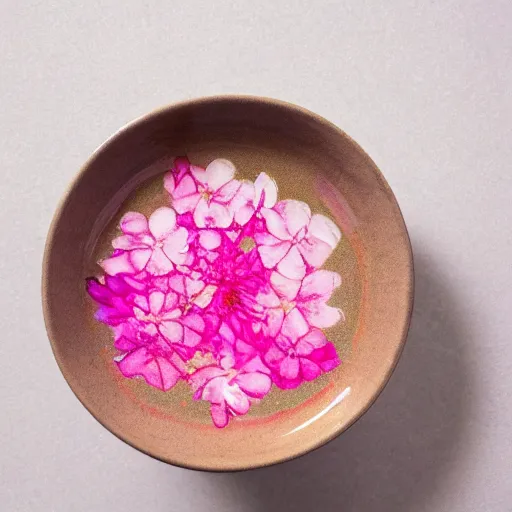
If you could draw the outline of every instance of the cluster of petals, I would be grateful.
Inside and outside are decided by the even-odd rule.
[[[118,368],[128,378],[140,377],[153,387],[167,392],[182,379],[191,387],[194,399],[209,401],[213,423],[221,429],[234,417],[246,414],[252,405],[263,399],[274,385],[284,389],[293,389],[336,368],[340,363],[336,350],[323,331],[343,319],[342,311],[327,304],[331,295],[342,282],[339,274],[321,268],[340,241],[341,233],[333,221],[320,214],[313,214],[306,203],[294,200],[278,200],[277,185],[263,172],[253,181],[235,179],[235,166],[226,159],[213,160],[204,170],[180,156],[163,180],[169,196],[169,205],[158,208],[148,218],[141,213],[127,212],[120,221],[120,235],[112,240],[113,252],[99,263],[104,273],[87,279],[87,291],[98,306],[95,318],[112,328]]]

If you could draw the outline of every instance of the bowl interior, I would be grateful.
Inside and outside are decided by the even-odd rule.
[[[233,470],[261,466],[292,458],[323,444],[352,424],[371,404],[385,384],[396,363],[405,339],[411,310],[412,284],[412,259],[407,233],[395,198],[375,165],[356,143],[328,122],[299,108],[279,102],[257,98],[221,97],[189,102],[164,109],[131,124],[106,142],[84,166],[57,213],[48,238],[43,277],[43,301],[47,327],[58,364],[74,392],[86,407],[107,428],[134,447],[169,463],[198,469]],[[179,155],[186,155],[192,163],[203,166],[217,158],[227,158],[235,164],[239,177],[253,179],[263,170],[277,181],[280,199],[297,199],[307,202],[314,213],[322,213],[335,221],[342,231],[342,240],[324,267],[341,273],[343,282],[330,302],[344,310],[346,321],[326,331],[343,361],[337,369],[293,391],[275,390],[246,416],[237,418],[225,429],[216,429],[208,420],[208,408],[204,402],[192,402],[190,390],[179,386],[167,393],[152,389],[139,379],[127,380],[120,374],[112,360],[114,353],[110,331],[93,318],[95,307],[85,290],[85,279],[100,272],[96,262],[107,255],[121,215],[131,209],[147,214],[168,201],[162,192],[162,177]]]

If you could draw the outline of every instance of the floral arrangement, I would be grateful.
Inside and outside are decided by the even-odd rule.
[[[224,159],[213,160],[204,170],[182,157],[176,159],[172,169],[165,175],[164,186],[170,196],[170,206],[158,208],[149,218],[138,212],[125,213],[120,222],[121,235],[112,240],[113,251],[110,257],[99,262],[105,274],[87,279],[87,291],[98,305],[95,318],[111,327],[118,355],[114,360],[125,378],[142,377],[151,386],[167,392],[180,380],[187,382],[194,392],[194,399],[209,401],[213,424],[224,428],[232,417],[246,414],[252,404],[264,398],[274,384],[283,389],[292,389],[337,367],[341,363],[334,347],[321,329],[333,326],[343,318],[342,311],[327,304],[332,292],[342,282],[338,273],[320,269],[340,240],[341,234],[337,226],[325,216],[312,213],[307,204],[294,200],[278,200],[277,185],[267,174],[261,173],[254,182],[235,179],[235,165]]]

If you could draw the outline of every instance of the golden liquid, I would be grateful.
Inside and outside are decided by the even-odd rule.
[[[236,178],[254,180],[262,170],[270,175],[278,184],[278,200],[293,199],[304,201],[310,206],[312,213],[320,213],[336,221],[323,199],[316,192],[317,177],[313,162],[310,170],[297,175],[294,169],[304,167],[302,158],[302,165],[294,165],[294,155],[290,154],[285,158],[273,158],[271,149],[266,150],[236,147],[222,154],[215,154],[210,151],[189,153],[188,157],[192,163],[205,167],[212,159],[220,157],[230,159],[237,167]],[[361,283],[355,251],[348,237],[343,233],[342,239],[322,268],[338,272],[342,277],[342,284],[333,294],[329,302],[331,306],[342,308],[346,320],[324,331],[328,339],[335,345],[342,362],[349,355],[352,340],[356,330],[361,299]],[[90,254],[86,256],[85,266],[90,275],[98,275],[102,273],[96,262],[111,255],[111,240],[120,234],[118,225],[121,218],[127,211],[137,211],[149,216],[157,207],[170,205],[170,198],[163,186],[163,174],[174,160],[170,158],[153,165],[140,174],[151,176],[133,190],[128,192],[114,215],[100,227],[100,233],[93,242]],[[193,400],[191,388],[182,380],[167,393],[152,387],[141,378],[129,379],[123,378],[118,381],[130,395],[160,413],[184,420],[210,424],[209,402]],[[263,417],[297,406],[320,391],[329,383],[330,375],[326,374],[311,382],[305,382],[296,390],[282,390],[274,386],[266,397],[251,407],[248,416]],[[102,353],[109,370],[120,374],[112,359],[116,354],[110,329],[103,325],[95,325],[94,329],[98,334],[98,348]],[[93,318],[96,307],[93,301],[89,300],[86,306],[94,323],[99,324]]]

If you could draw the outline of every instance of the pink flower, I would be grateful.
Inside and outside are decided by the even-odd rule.
[[[273,334],[280,332],[285,336],[297,338],[306,334],[311,327],[322,328],[327,328],[334,325],[344,318],[340,309],[329,306],[326,302],[330,299],[332,293],[341,283],[341,277],[335,272],[324,270],[317,270],[305,277],[301,282],[288,279],[277,272],[273,272],[269,278],[276,293],[275,297],[270,296],[269,307],[274,308],[273,317]]]
[[[164,185],[171,196],[173,208],[159,207],[148,219],[140,213],[129,212],[120,221],[121,235],[113,240],[114,253],[100,263],[106,274],[87,280],[87,291],[97,304],[96,318],[110,327],[114,335],[114,345],[120,354],[114,359],[120,371],[127,378],[142,377],[151,386],[167,392],[181,379],[192,387],[195,399],[208,400],[215,427],[224,428],[232,417],[246,414],[251,406],[269,392],[273,383],[284,389],[292,389],[340,365],[335,349],[320,329],[331,327],[342,319],[342,311],[327,304],[341,280],[337,273],[319,269],[339,242],[341,234],[333,222],[321,215],[313,215],[305,203],[292,200],[277,202],[277,185],[267,174],[261,173],[254,182],[234,180],[234,164],[222,159],[214,160],[205,169],[193,165],[185,158],[176,158],[173,168],[164,178]]]
[[[230,417],[246,414],[254,400],[263,398],[270,390],[272,383],[269,370],[262,362],[258,355],[238,370],[233,368],[227,369],[217,366],[209,366],[201,368],[189,377],[189,381],[195,393],[193,398],[209,401],[211,405],[211,414],[214,424],[219,428],[223,428],[228,424]]]
[[[86,280],[86,285],[88,293],[100,305],[95,315],[98,320],[111,326],[118,325],[133,316],[133,309],[131,305],[131,298],[145,289],[145,284],[129,276],[110,276],[106,275],[102,284],[97,278],[90,278]]]
[[[235,168],[231,162],[223,159],[218,159],[211,162],[205,170],[195,166],[190,166],[190,172],[182,177],[179,181],[173,178],[166,178],[165,186],[173,198],[173,206],[178,213],[193,212],[194,222],[198,228],[228,228],[234,219],[230,204],[240,185],[239,181],[233,180]]]
[[[327,372],[337,367],[340,362],[333,345],[328,342],[324,334],[319,329],[313,329],[301,337],[296,339],[282,335],[279,335],[264,357],[265,361],[273,371],[273,380],[276,385],[284,389],[292,389],[297,387],[304,381],[311,381],[320,376],[322,372]]]
[[[234,219],[238,224],[243,225],[247,224],[254,214],[260,211],[262,207],[267,208],[271,208],[276,204],[277,198],[277,187],[274,180],[265,173],[260,173],[254,183],[247,181],[242,182],[231,204],[231,207],[234,213]]]
[[[100,263],[107,274],[114,275],[122,273],[132,274],[145,270],[152,275],[164,275],[168,273],[174,268],[174,264],[182,264],[186,262],[188,247],[187,239],[189,235],[184,227],[178,227],[176,223],[176,214],[171,208],[161,207],[154,211],[148,221],[144,215],[134,212],[130,212],[124,215],[120,223],[120,227],[124,234],[113,240],[112,244],[116,251],[112,257],[104,260]]]
[[[123,375],[128,378],[140,376],[144,378],[148,384],[163,391],[167,391],[173,387],[182,376],[186,375],[186,365],[182,358],[150,327],[142,327],[133,323],[127,322],[117,327],[115,346],[124,353],[116,359],[118,367]]]
[[[140,323],[144,324],[150,333],[158,334],[183,356],[187,357],[191,355],[192,349],[200,343],[205,329],[205,322],[201,315],[192,311],[184,314],[178,303],[178,295],[173,292],[164,293],[157,290],[150,293],[147,297],[142,295],[135,298],[134,316]]]
[[[263,209],[261,213],[265,219],[267,231],[256,233],[255,237],[263,264],[267,268],[272,269],[276,268],[279,273],[290,279],[301,280],[306,274],[307,266],[318,268],[325,262],[341,238],[341,233],[335,224],[325,216],[318,214],[312,216],[308,204],[293,200],[280,201],[273,209]]]

